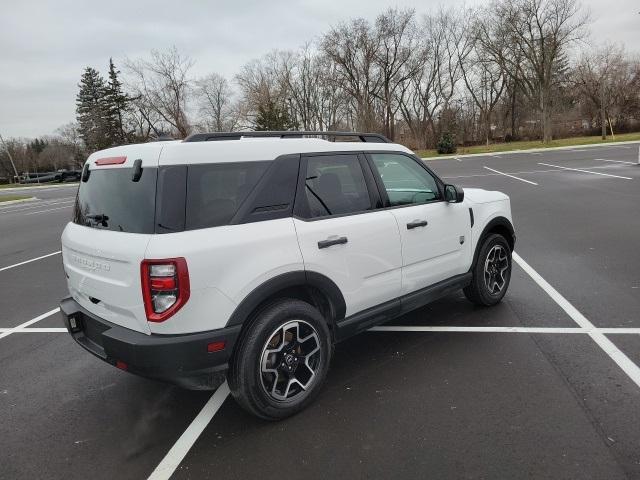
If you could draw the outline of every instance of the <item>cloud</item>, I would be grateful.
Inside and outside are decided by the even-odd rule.
[[[230,2],[171,2],[144,0],[78,2],[69,0],[33,1],[25,0],[5,7],[0,18],[0,133],[6,136],[34,136],[51,133],[59,126],[74,119],[77,85],[84,66],[91,66],[105,72],[111,56],[120,67],[126,57],[135,58],[147,55],[151,49],[164,49],[173,45],[196,61],[193,73],[200,76],[210,72],[216,72],[231,78],[244,63],[273,49],[294,49],[316,38],[330,26],[358,15],[371,19],[388,6],[414,8],[420,13],[438,8],[439,1],[332,0],[318,1],[250,0]],[[638,48],[637,33],[640,29],[640,17],[635,0],[617,0],[615,9],[608,3],[590,0],[585,2],[593,12],[592,40],[599,44],[603,41],[625,42],[629,48]]]

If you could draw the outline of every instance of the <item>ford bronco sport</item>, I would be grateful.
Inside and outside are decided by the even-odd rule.
[[[63,260],[70,296],[60,302],[65,325],[77,343],[97,357],[131,373],[171,382],[191,389],[213,389],[226,379],[235,398],[245,409],[265,419],[280,419],[300,411],[314,399],[326,378],[334,343],[461,289],[473,303],[489,306],[501,301],[508,287],[515,239],[508,196],[498,192],[461,188],[443,183],[412,151],[377,134],[326,132],[241,132],[192,135],[183,141],[169,141],[117,147],[91,154],[84,166],[73,218],[62,234]]]

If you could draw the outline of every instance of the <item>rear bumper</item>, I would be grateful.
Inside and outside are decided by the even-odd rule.
[[[69,297],[62,300],[60,306],[62,317],[66,328],[77,343],[91,353],[106,362],[135,374],[172,383],[188,389],[205,390],[217,388],[225,379],[230,357],[241,327],[237,326],[215,330],[181,335],[148,335],[113,324],[92,314],[79,305],[76,301]],[[207,350],[208,343],[225,341],[225,349],[211,354]],[[70,318],[74,319],[78,328],[71,329]]]

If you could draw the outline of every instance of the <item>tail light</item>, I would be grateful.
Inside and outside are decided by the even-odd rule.
[[[158,260],[143,260],[141,264],[141,284],[146,316],[149,322],[163,322],[177,312],[187,301],[190,295],[189,275],[186,261],[183,257]]]

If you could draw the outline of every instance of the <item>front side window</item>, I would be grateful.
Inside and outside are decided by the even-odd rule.
[[[441,199],[436,179],[426,170],[419,165],[411,158],[403,155],[393,154],[370,154],[381,178],[388,196],[391,206],[397,206],[423,203]]]
[[[360,212],[370,210],[372,206],[363,172],[357,155],[325,155],[321,156],[308,157],[305,178],[305,195],[308,208],[308,217],[311,218]]]

